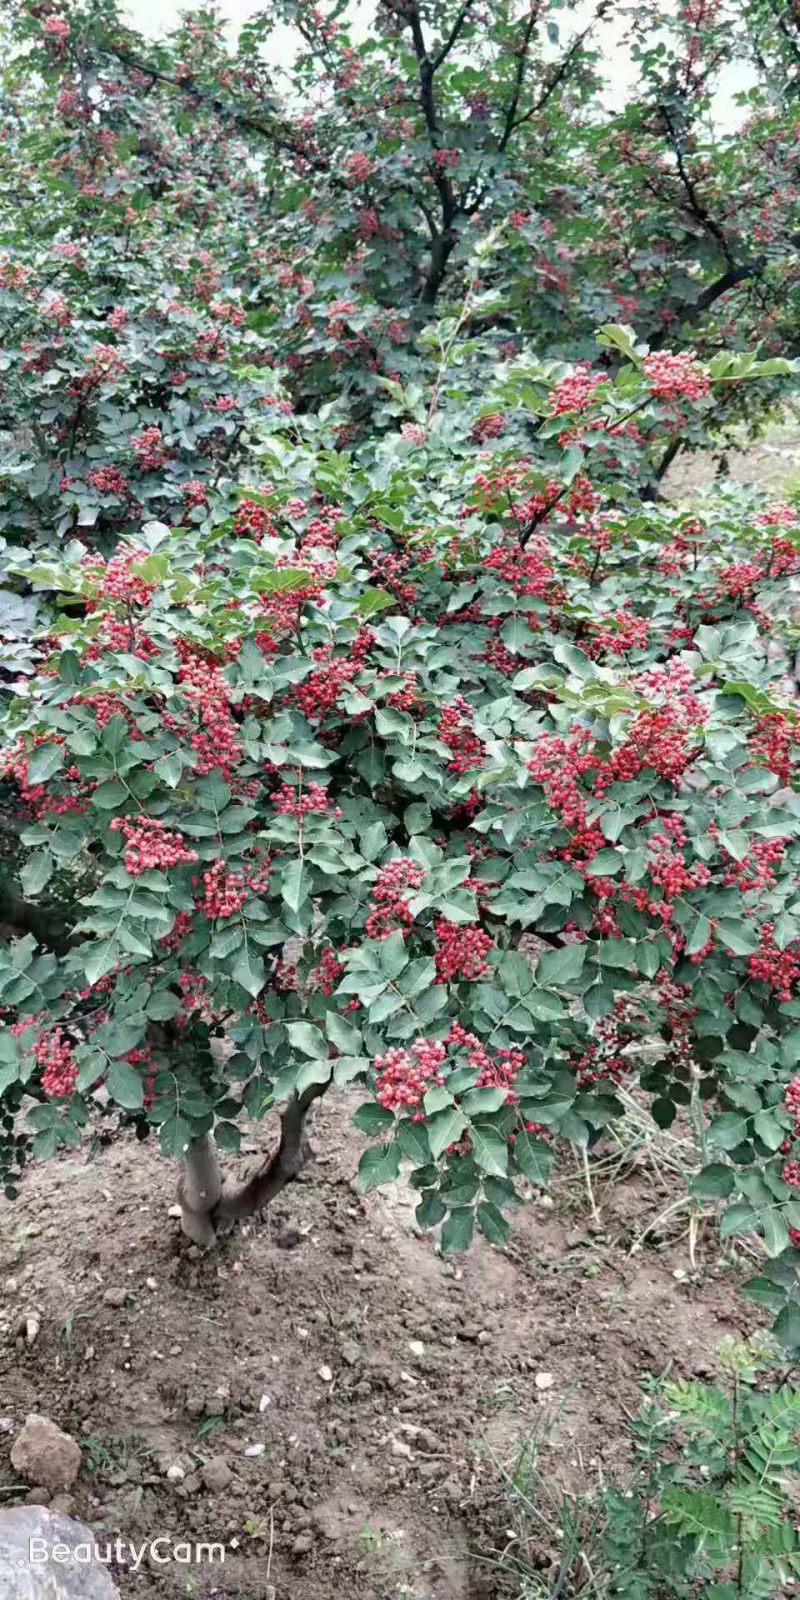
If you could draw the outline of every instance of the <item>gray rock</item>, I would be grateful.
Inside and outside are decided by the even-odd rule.
[[[11,1451],[11,1462],[16,1471],[33,1484],[42,1486],[54,1493],[69,1490],[77,1477],[81,1463],[81,1452],[77,1444],[48,1418],[30,1413]]]
[[[103,1549],[103,1542],[91,1530],[69,1517],[43,1508],[20,1506],[0,1511],[0,1593],[4,1600],[120,1600],[119,1590],[111,1580],[103,1564],[94,1558],[95,1544]],[[66,1552],[66,1560],[53,1560],[54,1552],[60,1557]]]
[[[233,1472],[223,1457],[215,1457],[202,1466],[200,1475],[206,1488],[213,1493],[222,1492],[230,1486],[233,1480]]]

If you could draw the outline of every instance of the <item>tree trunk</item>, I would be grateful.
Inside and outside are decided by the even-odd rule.
[[[178,1186],[182,1231],[203,1249],[215,1245],[217,1225],[251,1216],[268,1205],[298,1175],[308,1158],[310,1150],[305,1131],[306,1116],[313,1102],[325,1092],[327,1084],[312,1085],[300,1098],[293,1094],[281,1116],[281,1134],[278,1148],[241,1184],[223,1187],[213,1143],[205,1136],[192,1142],[184,1158],[184,1171]]]

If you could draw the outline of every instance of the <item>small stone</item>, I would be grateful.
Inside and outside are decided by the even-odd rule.
[[[546,1390],[552,1387],[554,1383],[554,1378],[552,1374],[544,1371],[536,1373],[534,1380],[536,1388],[542,1391]]]
[[[51,1494],[49,1490],[41,1486],[38,1486],[31,1489],[25,1497],[24,1503],[33,1506],[49,1506],[51,1499]]]
[[[275,1237],[275,1242],[279,1249],[288,1250],[296,1248],[303,1241],[303,1235],[296,1227],[290,1226],[286,1226],[277,1233]]]
[[[114,1288],[113,1286],[105,1291],[103,1297],[103,1302],[110,1307],[115,1308],[120,1308],[124,1306],[127,1296],[127,1289],[120,1287]]]
[[[389,1440],[391,1454],[396,1457],[401,1457],[407,1459],[412,1459],[412,1450],[410,1445],[404,1440],[397,1439],[395,1435],[390,1435]]]
[[[73,1517],[76,1506],[76,1502],[74,1496],[64,1493],[53,1497],[50,1503],[49,1510],[55,1513],[60,1513],[66,1516]]]
[[[30,1413],[11,1451],[11,1463],[18,1472],[29,1480],[42,1485],[55,1493],[70,1489],[81,1467],[81,1451],[77,1444],[48,1418]]]
[[[28,1346],[32,1346],[38,1337],[41,1327],[41,1321],[37,1314],[28,1314],[25,1319],[25,1326],[26,1342]]]
[[[201,1479],[208,1490],[213,1493],[221,1493],[229,1487],[233,1480],[233,1472],[223,1457],[215,1457],[203,1465],[200,1472]]]
[[[177,1463],[174,1463],[167,1468],[166,1476],[169,1482],[175,1483],[179,1483],[183,1482],[186,1476],[184,1468]]]
[[[158,1286],[157,1280],[149,1276],[146,1280],[146,1287],[152,1291],[157,1290]]]
[[[318,1371],[318,1377],[325,1383],[332,1383],[334,1375],[332,1369],[326,1365],[322,1365]]]
[[[249,1446],[245,1448],[244,1453],[245,1457],[254,1458],[263,1455],[266,1447],[264,1443],[260,1442]]]
[[[411,1353],[416,1357],[420,1358],[424,1356],[425,1352],[425,1346],[422,1340],[415,1339],[410,1341],[409,1342],[408,1347]]]
[[[360,1353],[359,1346],[352,1340],[345,1339],[342,1343],[341,1348],[342,1357],[346,1364],[352,1367],[358,1364],[360,1357]]]
[[[168,1217],[179,1220],[182,1216],[182,1211],[180,1205],[172,1205],[168,1211]]]
[[[308,1531],[299,1535],[295,1540],[292,1546],[292,1553],[295,1555],[303,1555],[308,1553],[312,1550],[314,1543],[313,1535]]]
[[[268,1394],[263,1393],[260,1398],[258,1407],[259,1413],[263,1414],[267,1410],[271,1403],[271,1398]]]

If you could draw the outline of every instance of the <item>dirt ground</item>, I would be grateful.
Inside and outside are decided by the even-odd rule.
[[[709,1239],[691,1272],[684,1238],[653,1235],[632,1255],[637,1234],[670,1196],[642,1169],[598,1194],[601,1223],[593,1223],[579,1187],[556,1183],[553,1195],[518,1212],[506,1252],[479,1242],[466,1256],[444,1260],[414,1230],[412,1193],[402,1186],[361,1199],[353,1183],[361,1138],[349,1125],[357,1097],[320,1107],[313,1137],[317,1158],[263,1218],[231,1236],[214,1256],[200,1257],[170,1217],[176,1169],[154,1150],[125,1137],[109,1149],[32,1169],[19,1200],[0,1215],[0,1488],[5,1506],[25,1500],[28,1489],[10,1467],[9,1450],[27,1412],[41,1411],[74,1436],[84,1450],[75,1513],[105,1538],[225,1543],[224,1565],[144,1564],[140,1570],[112,1569],[124,1600],[332,1600],[346,1594],[360,1600],[474,1600],[499,1593],[497,1579],[481,1560],[509,1526],[500,1472],[534,1431],[551,1430],[545,1458],[554,1478],[575,1489],[626,1468],[625,1418],[639,1405],[641,1379],[671,1366],[678,1375],[710,1376],[722,1337],[753,1328],[754,1312],[736,1293],[741,1275]],[[31,1347],[23,1329],[32,1314],[42,1325]]]
[[[787,480],[796,486],[800,480],[800,432],[795,421],[770,427],[762,442],[739,450],[731,449],[723,458],[704,451],[680,453],[665,476],[662,487],[665,497],[679,503],[710,487],[718,478],[725,477],[736,484],[753,484],[766,493],[781,496],[786,490]]]

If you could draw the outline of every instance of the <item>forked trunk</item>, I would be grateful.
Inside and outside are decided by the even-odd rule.
[[[214,1145],[207,1135],[192,1141],[184,1158],[184,1169],[178,1188],[182,1231],[200,1248],[210,1248],[216,1243],[216,1224],[242,1219],[253,1215],[267,1205],[299,1174],[309,1155],[309,1147],[305,1131],[305,1120],[310,1106],[325,1090],[327,1085],[311,1085],[301,1097],[293,1096],[281,1114],[281,1135],[278,1147],[242,1184],[223,1187]]]

